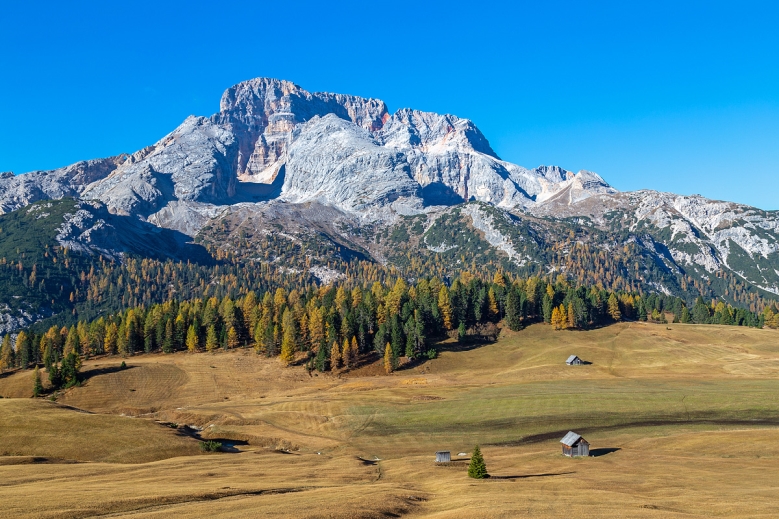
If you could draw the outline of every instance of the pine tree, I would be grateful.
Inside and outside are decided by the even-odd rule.
[[[16,339],[16,360],[19,367],[25,369],[32,360],[32,353],[30,350],[31,343],[29,337],[25,331],[20,331]]]
[[[330,357],[330,368],[333,372],[340,367],[341,359],[341,353],[338,344],[335,340],[331,346]]]
[[[33,377],[33,397],[39,397],[43,391],[43,387],[39,370],[37,365],[34,370]]]
[[[568,311],[567,315],[568,319],[568,328],[576,328],[576,314],[574,306],[573,301],[570,301],[568,307]]]
[[[211,352],[218,348],[219,342],[215,327],[214,325],[210,325],[207,330],[206,339],[206,351]]]
[[[477,479],[483,479],[489,476],[487,471],[486,464],[480,450],[479,446],[477,445],[474,450],[469,464],[468,473],[469,477]]]
[[[691,316],[689,310],[685,305],[682,309],[681,315],[680,322],[683,323],[687,324],[691,322]]]
[[[390,374],[394,369],[394,358],[392,348],[390,343],[388,342],[385,347],[384,358],[384,367],[387,374]]]
[[[506,298],[505,317],[508,327],[513,331],[517,331],[521,329],[522,325],[521,299],[520,296],[515,289],[510,288]]]
[[[187,331],[186,342],[186,346],[188,351],[192,353],[196,352],[198,348],[198,338],[195,329],[194,325],[190,325]]]

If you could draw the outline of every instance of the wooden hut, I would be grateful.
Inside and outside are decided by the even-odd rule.
[[[575,355],[571,355],[566,361],[567,366],[568,365],[581,365],[584,363],[583,362],[579,357]]]
[[[563,454],[570,457],[589,456],[589,448],[590,444],[580,435],[571,431],[569,431],[561,441]]]
[[[451,456],[450,451],[437,451],[436,454],[436,463],[446,463],[451,462]]]

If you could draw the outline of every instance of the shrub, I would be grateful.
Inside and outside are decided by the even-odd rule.
[[[222,445],[220,442],[209,440],[201,441],[199,445],[201,451],[206,452],[217,452],[221,450]]]

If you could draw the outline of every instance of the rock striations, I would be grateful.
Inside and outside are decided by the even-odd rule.
[[[338,234],[330,219],[341,218],[352,227],[380,222],[390,226],[403,215],[425,215],[429,220],[472,200],[510,214],[543,221],[570,219],[615,235],[602,248],[627,241],[637,243],[671,274],[697,269],[700,279],[725,268],[764,291],[779,294],[779,215],[742,205],[650,191],[619,193],[595,173],[544,166],[529,169],[501,160],[472,120],[403,108],[392,115],[381,100],[338,94],[309,92],[288,81],[258,78],[231,86],[222,96],[219,112],[209,117],[190,117],[157,143],[133,154],[83,162],[52,171],[0,175],[0,212],[9,212],[40,200],[74,197],[92,203],[80,222],[69,222],[68,243],[84,242],[84,249],[105,248],[110,240],[101,238],[99,247],[90,236],[110,237],[116,227],[105,214],[134,218],[145,225],[142,235],[149,236],[149,227],[166,228],[192,238],[216,219],[240,215],[301,214],[295,207],[328,208],[305,213],[323,215],[322,227]],[[476,203],[465,207],[475,230],[489,236],[490,245],[521,265],[524,260],[514,241],[502,235]],[[129,250],[133,244],[124,243],[118,249]],[[374,258],[382,260],[382,251],[375,251]]]

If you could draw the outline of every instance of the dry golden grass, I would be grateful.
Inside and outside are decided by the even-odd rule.
[[[240,453],[182,456],[131,465],[103,463],[0,465],[0,517],[89,517],[109,514],[148,517],[425,517],[448,518],[495,517],[777,517],[776,497],[779,475],[779,332],[725,327],[628,323],[586,332],[556,332],[539,324],[517,333],[505,332],[497,343],[461,351],[452,343],[437,359],[387,376],[369,366],[350,373],[309,375],[300,367],[282,368],[278,362],[244,351],[210,354],[147,355],[126,359],[129,370],[115,370],[122,359],[104,358],[86,362],[87,383],[60,396],[59,402],[101,414],[83,414],[44,402],[0,400],[0,406],[16,406],[17,437],[36,427],[59,434],[57,452],[51,451],[52,437],[31,436],[26,456],[108,461],[124,447],[123,438],[149,435],[148,445],[160,445],[155,433],[168,434],[191,447],[196,443],[152,422],[152,418],[203,426],[203,437],[247,440]],[[433,452],[442,449],[468,452],[481,443],[492,480],[469,480],[465,464],[442,467],[433,464]],[[560,431],[582,431],[600,456],[586,459],[567,459],[558,454]],[[19,394],[30,372],[0,377],[0,395]],[[563,362],[573,352],[593,364],[569,368]],[[113,421],[106,427],[89,428],[83,417]],[[0,443],[6,441],[4,424],[15,420],[0,417]],[[91,458],[82,453],[99,446],[105,450]],[[28,497],[43,492],[48,499],[31,503]],[[5,463],[31,462],[29,458],[5,458]],[[132,433],[128,428],[142,426],[149,431]]]
[[[141,463],[178,456],[192,455],[199,451],[197,442],[189,437],[182,436],[172,429],[147,420],[118,416],[95,414],[70,409],[59,404],[43,400],[21,399],[1,399],[0,404],[0,456],[52,458],[56,460],[91,461],[100,461],[122,463]],[[0,457],[0,464],[8,460]]]

